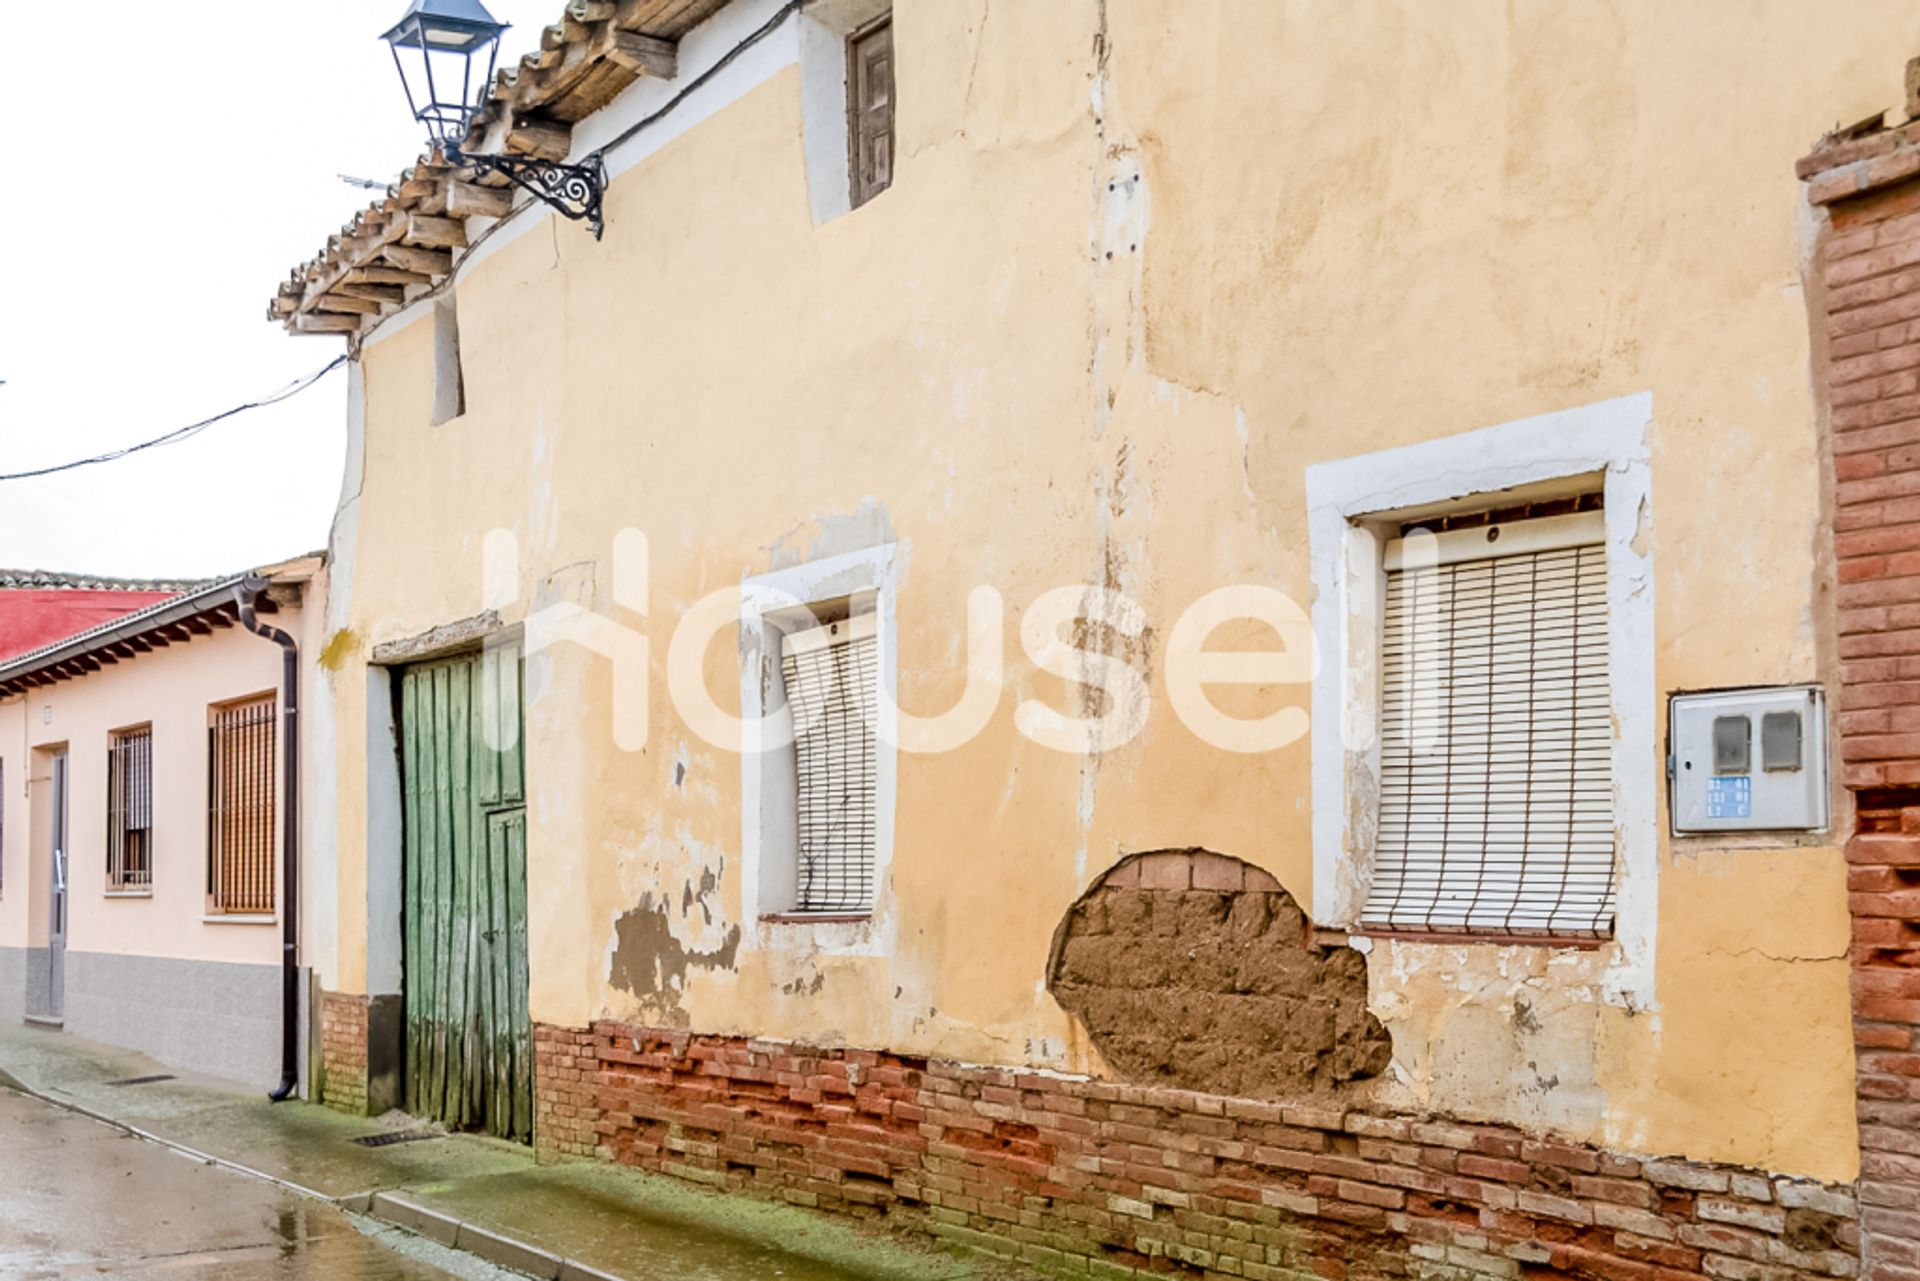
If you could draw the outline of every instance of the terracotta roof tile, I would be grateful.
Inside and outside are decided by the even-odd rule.
[[[137,579],[31,569],[0,569],[0,590],[55,590],[59,589],[109,591],[164,592],[178,593],[192,590],[218,580],[210,579]]]

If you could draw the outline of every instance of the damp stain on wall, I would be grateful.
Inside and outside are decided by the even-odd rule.
[[[673,934],[670,902],[645,892],[636,906],[615,920],[615,942],[608,974],[609,983],[637,999],[636,1016],[660,1026],[683,1028],[690,1025],[683,1003],[690,970],[735,970],[741,933],[737,924],[728,929],[720,946],[710,951],[692,949]]]

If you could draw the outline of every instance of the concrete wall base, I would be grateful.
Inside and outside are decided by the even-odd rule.
[[[66,957],[65,1028],[74,1035],[142,1051],[169,1065],[267,1089],[279,1080],[282,973],[276,965],[250,965],[68,950]]]
[[[0,1018],[10,1021],[17,1020],[27,1012],[27,978],[29,970],[29,949],[14,947],[0,947]]]

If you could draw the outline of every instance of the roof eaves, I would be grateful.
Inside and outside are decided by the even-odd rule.
[[[166,600],[38,649],[0,664],[0,694],[17,680],[109,646],[220,608],[232,600],[232,589],[244,580],[244,575],[211,583],[198,591]]]
[[[430,151],[389,186],[386,197],[363,210],[330,239],[320,254],[293,270],[269,304],[268,316],[296,334],[337,334],[355,340],[370,327],[439,287],[454,271],[456,251],[467,248],[466,219],[476,216],[500,218],[512,210],[514,194],[505,178],[450,166],[438,151]],[[558,161],[570,154],[573,125],[607,104],[642,76],[674,77],[679,37],[723,8],[731,0],[570,0],[560,21],[541,30],[539,50],[498,71],[461,147],[472,154],[508,153]]]

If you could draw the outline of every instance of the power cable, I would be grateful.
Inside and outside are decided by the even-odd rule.
[[[42,468],[0,475],[0,482],[14,481],[45,476],[120,459],[152,448],[185,440],[211,426],[245,412],[283,402],[312,386],[348,360],[344,353],[322,368],[261,399],[242,404],[192,424],[176,429],[158,437],[102,454]]]
[[[788,0],[773,15],[690,81],[661,106],[588,154],[586,160],[604,159],[607,153],[623,144],[673,112],[678,106],[746,52],[776,31],[787,19],[806,5],[810,0]]]

